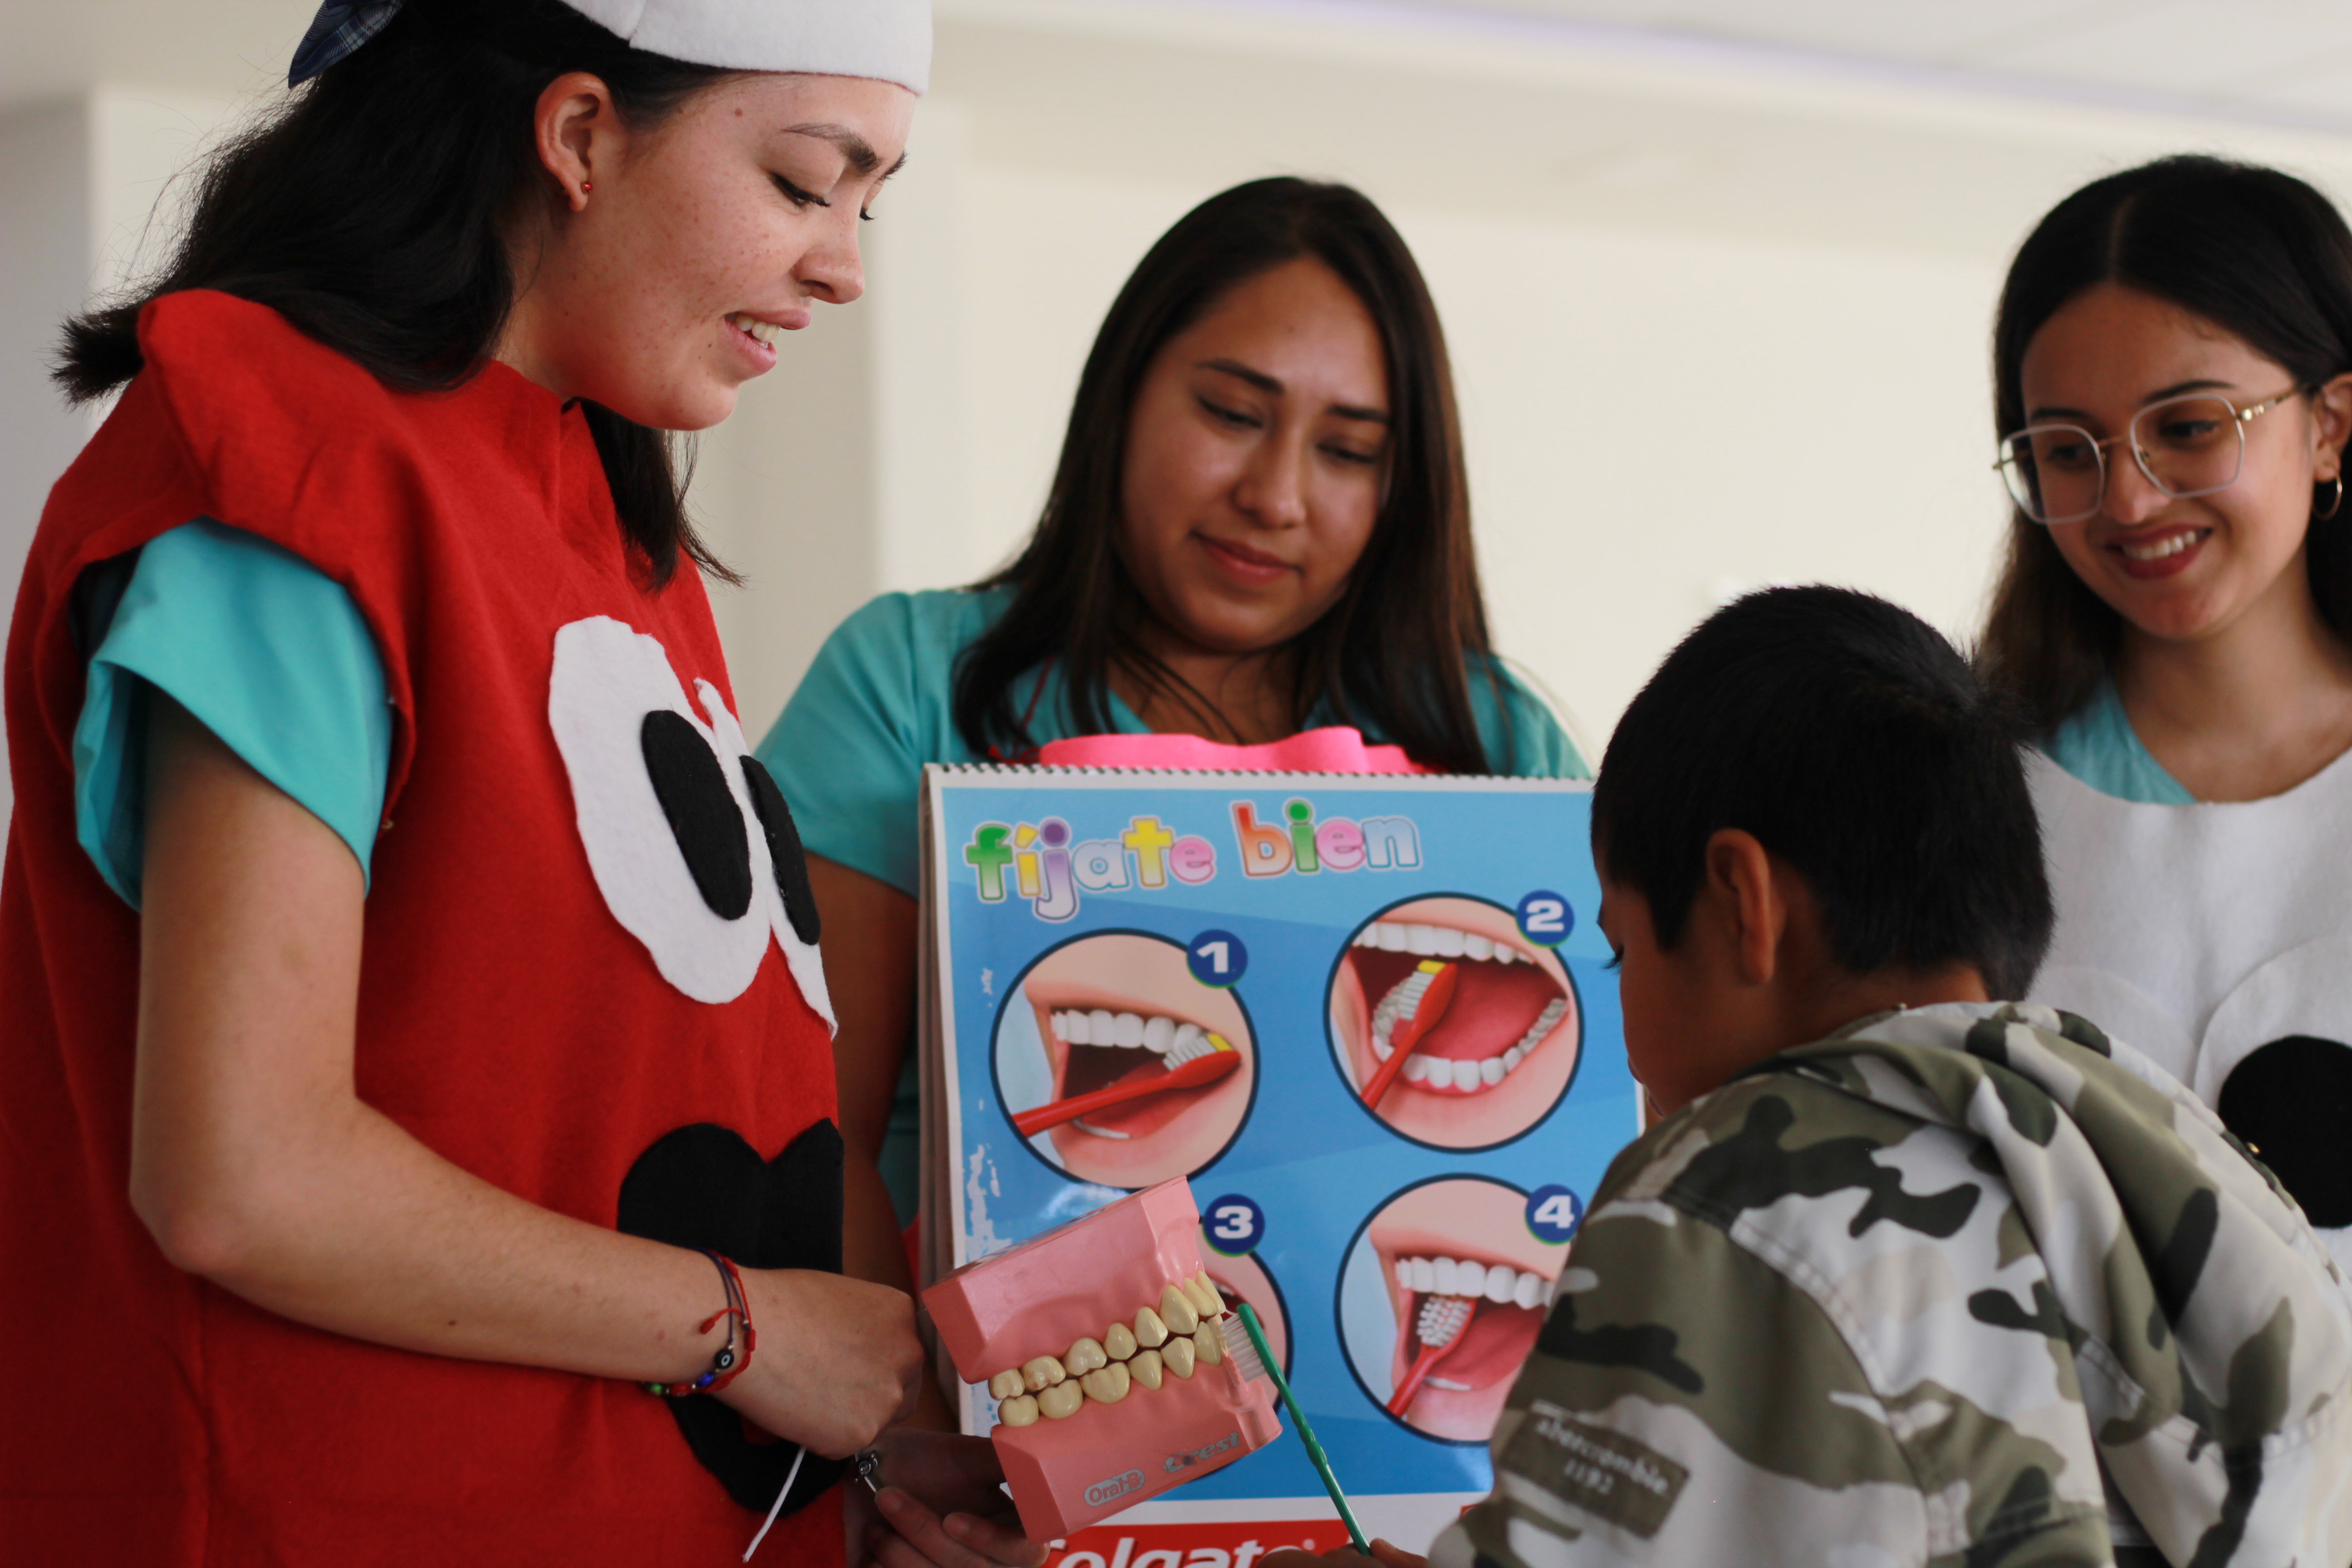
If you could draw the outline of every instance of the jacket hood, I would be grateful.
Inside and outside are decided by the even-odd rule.
[[[2172,1563],[2285,1563],[2315,1515],[2338,1508],[2352,1390],[2352,1312],[2343,1279],[2298,1206],[2207,1108],[2156,1065],[2081,1018],[2040,1006],[1946,1005],[1866,1018],[1827,1041],[1778,1057],[1755,1071],[1801,1073],[1884,1108],[1966,1134],[2004,1175],[2050,1280],[2035,1316],[2061,1319],[2108,1484]]]

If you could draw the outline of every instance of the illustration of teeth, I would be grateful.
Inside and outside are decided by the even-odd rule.
[[[1023,1365],[1021,1372],[1025,1388],[1032,1394],[1041,1393],[1060,1384],[1066,1380],[1066,1373],[1061,1363],[1052,1355],[1038,1356]]]
[[[1448,1391],[1467,1392],[1471,1385],[1448,1379],[1433,1374],[1430,1374],[1424,1377],[1424,1386]]]
[[[1067,1376],[1079,1378],[1108,1364],[1109,1359],[1102,1343],[1090,1336],[1079,1338],[1073,1343],[1061,1360]]]
[[[1533,958],[1503,941],[1454,928],[1423,923],[1382,921],[1365,927],[1355,938],[1352,945],[1426,957],[1464,957],[1505,964],[1534,962]]]
[[[1113,1363],[1091,1371],[1081,1380],[1083,1391],[1088,1398],[1106,1404],[1114,1404],[1124,1398],[1129,1391],[1130,1375],[1126,1364]]]
[[[1551,998],[1517,1043],[1500,1055],[1479,1059],[1446,1058],[1417,1051],[1408,1056],[1401,1074],[1406,1081],[1431,1089],[1471,1093],[1496,1086],[1526,1059],[1565,1017],[1567,1004],[1563,998]],[[1418,971],[1400,982],[1374,1010],[1371,1022],[1371,1045],[1376,1058],[1385,1062],[1391,1053],[1391,1039],[1397,1021],[1418,1004],[1420,993],[1427,984],[1427,977]]]
[[[1149,1390],[1159,1390],[1163,1380],[1163,1362],[1161,1352],[1156,1350],[1140,1350],[1127,1363],[1132,1382]]]
[[[1190,1335],[1199,1327],[1199,1314],[1191,1302],[1174,1283],[1165,1287],[1158,1310],[1160,1317],[1172,1335]]]
[[[1000,1402],[997,1413],[998,1422],[1008,1426],[1020,1427],[1034,1424],[1039,1416],[1039,1405],[1036,1398],[1025,1393]]]
[[[1179,1378],[1188,1379],[1192,1375],[1197,1350],[1196,1342],[1188,1335],[1171,1337],[1161,1349],[1160,1353],[1164,1369]]]
[[[1156,1310],[1148,1306],[1138,1310],[1133,1324],[1134,1338],[1139,1345],[1147,1349],[1156,1348],[1166,1342],[1170,1336],[1169,1327]]]
[[[1198,1363],[1214,1365],[1222,1362],[1222,1332],[1214,1324],[1203,1323],[1195,1332],[1192,1338]]]
[[[1554,1283],[1533,1270],[1517,1270],[1509,1266],[1444,1258],[1400,1257],[1392,1267],[1397,1284],[1403,1290],[1428,1297],[1482,1298],[1496,1304],[1534,1309],[1549,1304]]]
[[[1001,1402],[1023,1394],[1026,1385],[1022,1373],[1017,1368],[999,1373],[992,1377],[988,1385],[991,1395]]]
[[[1085,1401],[1085,1392],[1078,1382],[1066,1381],[1045,1389],[1036,1396],[1037,1406],[1043,1415],[1052,1419],[1065,1419],[1076,1413]]]
[[[1112,1361],[1126,1362],[1136,1353],[1138,1346],[1135,1335],[1126,1323],[1113,1321],[1106,1331],[1102,1342],[1104,1350]]]
[[[1050,1021],[1055,1038],[1066,1044],[1123,1048],[1142,1048],[1160,1056],[1202,1039],[1203,1032],[1200,1026],[1163,1015],[1147,1016],[1132,1012],[1069,1009],[1052,1012]]]

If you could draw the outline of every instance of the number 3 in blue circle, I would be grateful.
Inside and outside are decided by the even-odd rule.
[[[1530,942],[1542,946],[1556,947],[1565,941],[1574,927],[1574,914],[1568,900],[1556,892],[1538,889],[1520,900],[1516,912],[1518,928]]]
[[[1528,1198],[1525,1215],[1529,1230],[1538,1239],[1549,1245],[1563,1245],[1570,1239],[1583,1216],[1583,1203],[1569,1186],[1552,1184],[1537,1189]]]
[[[1212,1247],[1224,1256],[1240,1257],[1255,1251],[1264,1240],[1265,1222],[1262,1210],[1254,1201],[1239,1194],[1228,1194],[1216,1199],[1203,1210],[1203,1229]]]
[[[1245,946],[1236,935],[1221,930],[1203,931],[1191,942],[1188,950],[1188,963],[1193,977],[1204,985],[1222,988],[1234,985],[1245,973],[1249,961]]]

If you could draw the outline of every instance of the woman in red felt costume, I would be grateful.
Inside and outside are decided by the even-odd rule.
[[[814,307],[860,294],[856,226],[899,158],[929,58],[927,0],[335,0],[303,41],[289,105],[212,163],[184,247],[152,293],[71,323],[60,380],[79,398],[122,387],[121,403],[52,495],[31,553],[6,647],[6,709],[16,803],[1,893],[0,1342],[14,1394],[0,1431],[0,1561],[93,1563],[732,1562],[774,1505],[773,1561],[839,1561],[842,1465],[907,1408],[921,1361],[908,1297],[840,1276],[840,1164],[817,921],[789,807],[741,738],[698,570],[723,575],[688,526],[666,433],[714,425]],[[984,1446],[940,1437],[882,1448],[887,1531],[861,1512],[848,1528],[888,1561],[1034,1561],[995,1513]]]

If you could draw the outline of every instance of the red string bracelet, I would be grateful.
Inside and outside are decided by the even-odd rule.
[[[688,1383],[667,1384],[650,1382],[640,1384],[647,1393],[665,1397],[681,1397],[697,1394],[716,1394],[729,1385],[748,1365],[756,1348],[756,1333],[748,1309],[748,1297],[736,1266],[727,1258],[706,1248],[693,1248],[712,1261],[720,1273],[728,1304],[699,1324],[698,1333],[708,1333],[723,1320],[729,1320],[729,1339],[713,1355],[711,1368]],[[741,1342],[740,1354],[737,1348],[739,1326]]]

